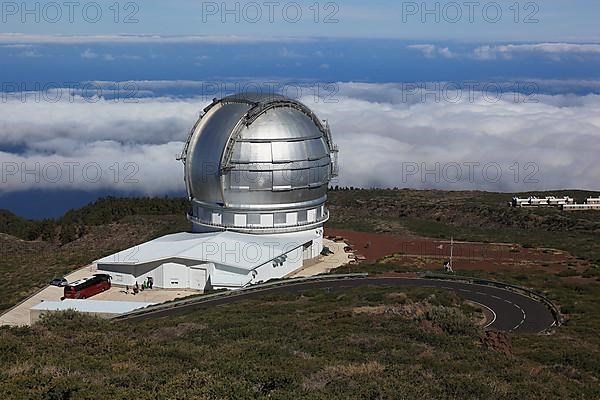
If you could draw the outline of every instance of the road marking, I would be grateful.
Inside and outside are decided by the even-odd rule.
[[[510,330],[513,331],[517,329],[522,326],[526,319],[526,314],[524,310],[518,305],[514,304],[515,306],[516,307],[522,312],[523,316],[523,317],[520,323]]]
[[[452,288],[445,286],[438,286],[438,288],[454,291],[458,291],[468,293],[476,293],[480,295],[490,297],[495,299],[501,301],[505,302],[513,306],[518,309],[522,312],[523,316],[522,320],[516,326],[509,330],[509,333],[521,327],[524,323],[526,319],[526,315],[522,307],[515,303],[511,301],[498,296],[482,292],[478,292],[461,288]],[[481,306],[487,309],[492,313],[493,317],[491,322],[484,326],[484,328],[487,328],[494,324],[497,319],[497,315],[495,311],[488,306],[474,301],[472,300],[468,300],[473,303]]]
[[[483,304],[470,300],[469,300],[470,302],[478,305],[483,307],[487,309],[492,313],[493,317],[492,321],[483,327],[486,328],[487,328],[493,324],[496,320],[497,316],[493,309]]]

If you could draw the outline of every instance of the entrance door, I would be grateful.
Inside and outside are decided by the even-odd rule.
[[[191,266],[190,273],[190,289],[197,290],[204,290],[206,285],[207,277],[206,275],[207,273],[205,269],[197,269]]]
[[[312,246],[313,242],[312,241],[305,244],[304,243],[303,250],[303,260],[307,260],[312,259]]]

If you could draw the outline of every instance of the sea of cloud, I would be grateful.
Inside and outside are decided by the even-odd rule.
[[[397,84],[372,84],[347,82],[337,84],[337,90],[324,98],[305,93],[300,99],[331,125],[335,142],[339,145],[340,175],[333,184],[343,186],[428,188],[458,190],[488,190],[509,192],[564,188],[599,189],[600,163],[600,95],[553,95],[512,93],[506,84],[500,92],[474,87],[470,89],[441,86],[422,88]],[[128,99],[87,98],[76,95],[49,101],[47,97],[4,96],[0,110],[0,193],[41,189],[116,190],[151,195],[180,192],[184,184],[182,163],[176,159],[191,128],[201,111],[209,102],[205,97],[151,97]],[[151,82],[144,82],[145,91],[151,89]]]

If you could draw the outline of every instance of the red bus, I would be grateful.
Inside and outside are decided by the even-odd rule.
[[[64,298],[75,299],[85,299],[110,289],[111,285],[111,276],[99,274],[92,277],[76,281],[64,287]]]

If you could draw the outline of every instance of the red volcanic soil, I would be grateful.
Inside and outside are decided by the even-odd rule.
[[[555,272],[566,270],[566,263],[575,259],[567,253],[556,250],[526,249],[518,245],[462,242],[455,242],[453,251],[455,270],[522,270],[526,268],[531,268],[555,271]],[[444,260],[449,259],[450,249],[450,241],[431,239],[412,236],[400,236],[385,234],[359,232],[347,230],[325,228],[325,235],[343,237],[347,243],[351,245],[356,254],[364,256],[367,262],[374,262],[386,256],[396,255],[405,263],[419,262],[421,267],[428,269],[441,269]]]

